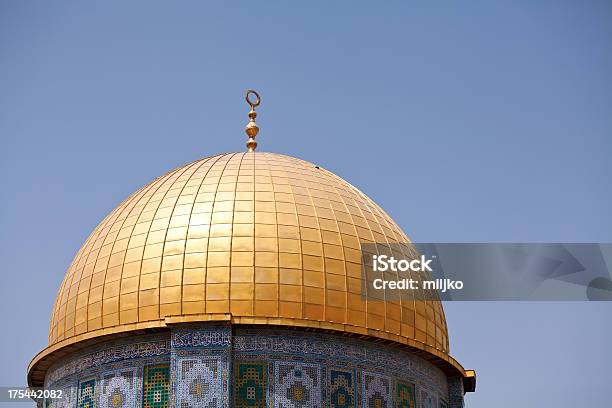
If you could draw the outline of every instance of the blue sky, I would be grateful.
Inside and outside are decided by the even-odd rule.
[[[174,167],[203,156],[244,149],[246,114],[243,91],[251,86],[261,92],[259,149],[287,154],[318,163],[350,181],[382,205],[415,242],[612,242],[612,171],[612,3],[605,1],[541,1],[404,2],[236,2],[229,5],[205,2],[31,2],[5,1],[0,3],[0,171],[4,188],[0,203],[1,323],[7,329],[0,339],[4,369],[0,370],[0,385],[23,385],[27,363],[45,345],[51,307],[57,289],[73,255],[100,219],[137,188]],[[600,407],[608,404],[612,304],[604,303],[447,303],[452,355],[479,374],[477,393],[467,397],[468,407]]]

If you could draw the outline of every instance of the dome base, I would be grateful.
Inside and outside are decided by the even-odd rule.
[[[45,388],[63,390],[62,406],[80,405],[89,401],[100,407],[112,406],[118,402],[147,406],[187,406],[244,407],[251,406],[272,407],[309,406],[351,407],[372,406],[408,406],[455,407],[464,398],[462,376],[448,376],[443,370],[415,353],[369,339],[357,339],[330,332],[242,325],[193,323],[174,325],[162,332],[131,335],[127,338],[108,339],[67,354],[51,365],[44,376]]]

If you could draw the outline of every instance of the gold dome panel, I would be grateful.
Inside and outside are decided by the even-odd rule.
[[[99,224],[76,255],[64,278],[52,312],[47,352],[91,337],[143,328],[163,327],[169,322],[230,320],[236,323],[271,324],[329,329],[384,338],[416,347],[445,359],[450,359],[446,323],[441,303],[432,301],[365,301],[361,295],[361,242],[408,243],[408,238],[387,214],[369,198],[341,178],[308,162],[283,155],[261,152],[223,154],[202,159],[174,170],[145,186],[124,201]]]

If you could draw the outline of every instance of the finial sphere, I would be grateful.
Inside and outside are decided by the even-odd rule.
[[[246,127],[245,130],[248,136],[250,137],[254,137],[258,134],[259,128],[255,123],[251,121]]]

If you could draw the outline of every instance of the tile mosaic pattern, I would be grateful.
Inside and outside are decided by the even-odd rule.
[[[438,404],[436,395],[430,391],[428,390],[421,389],[420,394],[421,408],[438,408]]]
[[[455,377],[450,377],[448,380],[448,402],[449,408],[463,408],[464,404],[463,395],[464,397],[464,389],[463,382],[462,378],[457,376]]]
[[[172,346],[174,349],[185,348],[210,348],[221,349],[231,347],[231,343],[232,331],[231,327],[223,326],[210,326],[208,327],[200,327],[189,329],[177,329],[172,331]]]
[[[327,389],[328,397],[328,404],[330,408],[347,408],[349,407],[356,408],[355,382],[355,374],[353,370],[349,370],[334,368],[329,368],[328,373],[328,385]]]
[[[75,404],[74,396],[75,388],[69,384],[65,384],[62,386],[56,386],[52,388],[62,390],[62,398],[50,399],[45,400],[45,406],[49,408],[74,408]],[[47,389],[51,389],[50,387],[46,387]]]
[[[392,384],[391,378],[379,374],[367,372],[363,372],[362,377],[362,406],[369,408],[392,408],[393,397]]]
[[[247,354],[264,352],[274,359],[276,353],[283,353],[288,355],[301,356],[307,355],[311,357],[318,356],[323,358],[322,363],[329,364],[326,360],[350,360],[354,366],[360,366],[367,371],[371,367],[385,367],[387,371],[394,372],[396,377],[417,380],[428,388],[436,390],[443,394],[448,394],[446,377],[442,371],[420,357],[407,353],[398,354],[396,350],[386,348],[370,342],[330,334],[308,333],[298,331],[267,329],[258,328],[256,329],[238,329],[233,339],[233,348],[235,352]]]
[[[134,368],[129,369],[123,369],[103,374],[100,383],[100,387],[99,408],[135,408],[140,396],[141,391],[139,386],[140,378],[137,373],[138,369]]]
[[[253,407],[260,408],[266,408],[267,404],[267,381],[268,375],[266,362],[251,361],[253,362],[240,362],[236,363],[234,378],[235,408],[242,408]]]
[[[397,381],[396,386],[396,391],[395,400],[397,408],[416,408],[416,388],[414,384],[402,381]]]
[[[196,324],[186,328],[176,328],[171,332],[172,343],[171,366],[174,374],[172,378],[176,404],[176,408],[202,407],[228,408],[230,404],[230,380],[232,328],[226,325],[200,325]]]
[[[114,363],[120,363],[127,360],[146,358],[162,357],[170,354],[171,348],[169,339],[162,336],[154,336],[146,335],[136,337],[136,339],[128,342],[121,341],[106,343],[83,354],[78,354],[72,357],[67,357],[62,360],[63,364],[51,368],[48,372],[46,380],[47,384],[56,382],[63,378],[86,371],[98,369]]]
[[[80,382],[78,392],[77,408],[96,408],[96,403],[95,405],[96,397],[96,379],[91,379]]]
[[[274,408],[320,408],[322,405],[321,369],[320,365],[292,362],[294,361],[274,361],[274,382],[273,386],[274,394]]]
[[[342,329],[362,333],[371,328],[377,336],[417,340],[416,345],[425,344],[447,352],[448,343],[446,323],[440,302],[416,302],[410,299],[383,302],[363,300],[361,296],[361,264],[360,243],[407,243],[407,237],[389,216],[369,198],[341,178],[309,162],[273,153],[257,152],[223,154],[196,161],[172,171],[137,191],[108,215],[92,233],[75,257],[64,278],[52,312],[49,339],[51,344],[102,328],[117,330],[134,323],[156,326],[168,315],[192,316],[232,313],[235,318],[283,318],[307,325],[325,321]]]
[[[443,373],[420,357],[391,350],[379,344],[326,333],[299,332],[291,330],[271,328],[230,328],[226,326],[197,327],[193,329],[172,329],[172,351],[170,355],[157,355],[158,336],[146,335],[114,342],[83,351],[64,363],[72,368],[68,371],[57,365],[48,375],[55,378],[58,373],[71,373],[53,382],[47,377],[46,388],[65,389],[71,397],[46,405],[54,407],[127,407],[136,408],[173,406],[177,408],[200,407],[216,408],[243,407],[303,408],[322,407],[368,407],[450,408],[462,406],[460,377],[446,380]],[[99,354],[105,348],[115,351],[123,360],[107,358],[107,353]],[[93,364],[103,354],[108,364]],[[139,352],[122,353],[121,348]],[[143,339],[150,339],[150,348]]]
[[[169,405],[170,381],[170,367],[166,364],[161,365],[145,366],[143,375],[144,379],[142,404],[143,408],[167,408]]]
[[[222,357],[211,357],[209,358],[183,358],[178,361],[177,367],[177,408],[215,408],[226,406],[225,400],[227,391],[224,385],[224,377],[227,367]]]

